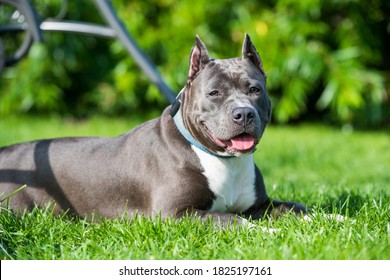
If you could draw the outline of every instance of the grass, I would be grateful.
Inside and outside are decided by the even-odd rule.
[[[267,130],[256,154],[256,162],[263,172],[269,195],[275,198],[302,202],[313,208],[316,215],[308,222],[289,215],[279,220],[254,221],[255,228],[236,228],[220,229],[210,222],[204,223],[192,219],[173,220],[149,219],[144,217],[111,219],[97,222],[64,216],[53,216],[50,207],[23,213],[18,217],[3,207],[0,211],[0,258],[5,259],[390,259],[390,135],[386,132],[361,132],[331,128],[320,125],[271,126]],[[48,119],[36,117],[15,117],[0,120],[0,131],[8,133],[0,133],[0,146],[27,140],[73,135],[98,135],[111,136],[119,134],[136,125],[141,120],[109,119],[96,118],[82,122],[54,118]],[[345,222],[340,222],[324,217],[330,213],[346,215]],[[272,234],[261,231],[262,226],[281,230]]]

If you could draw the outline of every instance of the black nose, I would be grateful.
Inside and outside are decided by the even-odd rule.
[[[240,125],[247,125],[249,124],[254,120],[255,116],[255,112],[252,108],[248,107],[237,107],[239,108],[235,108],[232,113],[232,117],[234,122]]]

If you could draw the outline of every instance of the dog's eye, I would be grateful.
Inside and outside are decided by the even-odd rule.
[[[214,90],[212,91],[207,95],[212,96],[219,96],[220,95],[218,90]]]
[[[260,92],[260,89],[256,87],[250,87],[249,89],[249,93],[252,94],[256,94]]]

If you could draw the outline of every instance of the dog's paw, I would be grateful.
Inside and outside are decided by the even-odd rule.
[[[261,226],[260,227],[260,231],[265,232],[263,233],[274,234],[281,232],[281,229],[269,228]]]
[[[338,222],[344,222],[346,218],[342,215],[338,214],[320,214],[315,213],[311,214],[305,214],[303,217],[304,220],[307,221],[312,222],[315,217],[319,216],[329,220],[334,220]]]
[[[256,225],[253,223],[244,218],[243,217],[241,222],[243,223],[241,224],[244,228],[245,227],[249,229],[253,229],[256,228]]]
[[[259,226],[251,222],[246,219],[243,219],[242,222],[242,226],[250,230],[255,230],[259,229],[260,231],[264,233],[273,234],[277,233],[281,231],[281,229],[277,229],[265,227],[263,226]]]

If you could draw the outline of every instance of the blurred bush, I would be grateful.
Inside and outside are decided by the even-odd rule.
[[[311,119],[368,126],[378,126],[388,123],[390,119],[389,83],[390,47],[390,2],[385,0],[319,0],[229,1],[213,0],[186,1],[172,0],[136,1],[114,0],[113,3],[126,26],[159,69],[166,81],[174,90],[179,91],[185,82],[188,69],[188,58],[195,34],[199,34],[208,47],[211,55],[218,58],[239,56],[244,33],[249,33],[261,56],[268,75],[268,85],[274,108],[274,121],[283,122]],[[79,117],[99,113],[121,115],[163,108],[166,104],[155,86],[151,84],[118,42],[70,34],[45,33],[45,44],[34,46],[26,59],[4,72],[0,78],[0,115],[21,112],[57,112]],[[92,2],[69,1],[67,19],[102,22]],[[36,9],[45,17],[54,16],[60,9],[60,0],[35,1]]]

